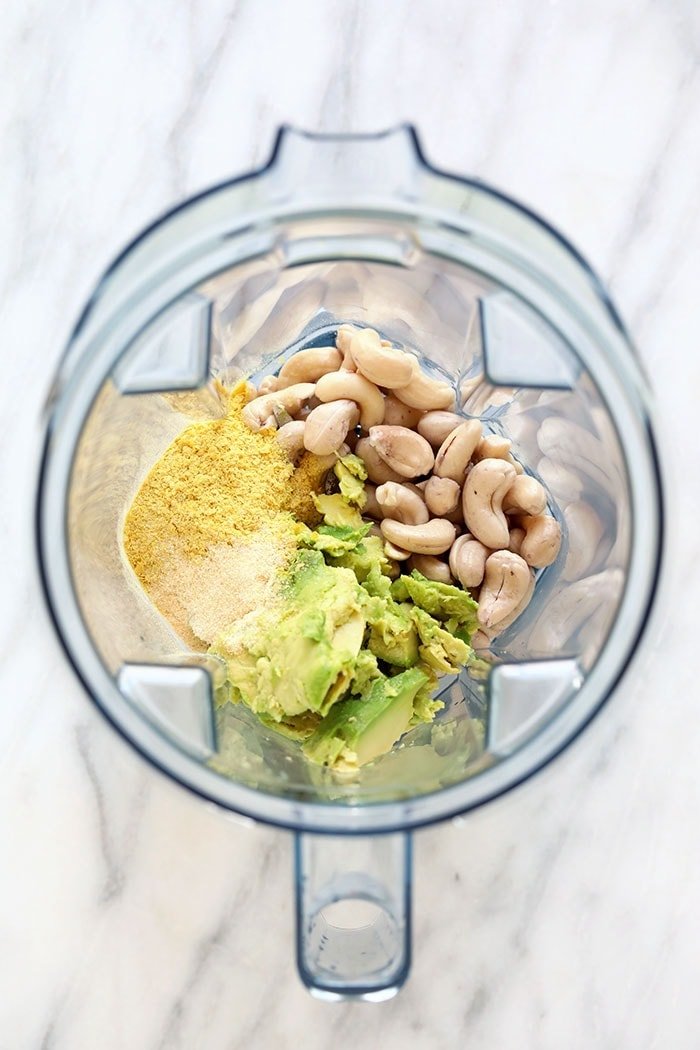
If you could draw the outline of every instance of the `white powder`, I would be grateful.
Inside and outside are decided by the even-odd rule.
[[[286,568],[295,549],[292,537],[281,536],[268,529],[212,546],[205,557],[194,559],[181,555],[169,558],[169,570],[153,589],[152,597],[158,607],[187,642],[197,648],[204,648],[226,627],[254,612],[269,608],[277,600],[280,572]]]

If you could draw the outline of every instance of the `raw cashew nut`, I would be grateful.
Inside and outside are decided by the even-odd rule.
[[[515,475],[514,467],[502,459],[486,459],[481,461],[472,468],[463,489],[463,511],[466,524],[470,532],[485,545],[495,550],[507,547],[509,542],[508,523],[502,508],[502,501]]]
[[[411,554],[409,561],[409,568],[419,572],[428,579],[441,583],[450,584],[454,581],[447,563],[441,559],[431,555],[415,554]]]
[[[339,371],[355,373],[357,369],[350,350],[346,350],[343,355]]]
[[[386,463],[404,478],[411,478],[426,474],[432,469],[434,462],[434,454],[428,442],[414,431],[404,427],[383,425],[370,427],[369,440],[372,446]]]
[[[444,518],[458,526],[464,525],[464,520],[460,498],[457,505],[453,510],[436,516]],[[434,475],[418,483],[415,487],[419,489],[425,500],[425,493],[428,486],[432,480],[447,481],[451,481],[451,479],[437,479]],[[461,488],[457,484],[457,489]]]
[[[442,409],[451,409],[454,404],[455,397],[453,389],[449,383],[432,379],[422,371],[417,360],[413,358],[413,373],[409,381],[406,385],[394,389],[395,395],[403,402],[411,407],[427,411]]]
[[[276,435],[276,439],[290,460],[294,463],[305,449],[304,440],[305,423],[300,420],[293,420],[280,427]]]
[[[475,463],[486,458],[495,458],[508,459],[511,447],[511,441],[508,439],[499,435],[489,434],[481,438],[476,447],[474,454]]]
[[[532,575],[529,567],[522,557],[506,550],[499,550],[490,555],[486,561],[484,581],[479,597],[477,618],[482,627],[489,628],[499,625],[515,610],[520,607],[530,588]]]
[[[578,580],[588,572],[596,558],[605,529],[602,521],[594,509],[585,501],[576,501],[568,505],[563,512],[568,532],[568,551],[562,577],[568,581]]]
[[[336,345],[341,354],[346,354],[351,348],[353,337],[358,330],[351,324],[341,324],[336,334]]]
[[[518,605],[494,627],[490,628],[482,628],[485,634],[495,637],[501,633],[515,621],[526,608],[529,604],[533,596],[535,588],[535,574],[533,570],[530,570],[530,579],[526,590]]]
[[[246,380],[244,386],[245,400],[246,405],[258,397],[258,391],[252,382]]]
[[[432,515],[439,517],[444,517],[457,509],[461,496],[461,489],[458,483],[450,478],[443,478],[433,475],[428,480],[424,489],[425,502]]]
[[[358,422],[358,408],[354,401],[344,399],[317,406],[305,420],[304,441],[305,449],[317,455],[327,455],[337,451],[343,443],[348,432]]]
[[[479,629],[472,634],[470,644],[479,660],[488,664],[494,663],[497,658],[490,648],[492,639],[491,636],[496,632],[489,632]],[[476,670],[472,669],[472,676]]]
[[[384,552],[388,558],[399,562],[406,561],[411,557],[410,552],[404,550],[396,546],[388,540],[385,540],[384,547]]]
[[[404,487],[413,492],[424,501],[424,488],[419,485],[405,479],[401,479],[401,483],[402,483]]]
[[[384,418],[383,422],[387,425],[393,425],[402,426],[420,431],[419,421],[423,418],[423,414],[421,410],[413,408],[405,404],[395,397],[393,393],[389,393],[385,398],[384,405]]]
[[[351,341],[357,329],[348,324],[344,324],[338,327],[336,335],[336,346],[342,354],[350,349]]]
[[[514,478],[503,500],[503,509],[507,514],[514,513],[530,515],[538,515],[543,513],[546,507],[546,493],[543,486],[533,477],[523,474]]]
[[[455,428],[465,421],[463,417],[454,412],[442,410],[436,410],[425,413],[420,419],[417,426],[418,431],[431,445],[435,449],[439,449],[449,434],[453,432]]]
[[[384,398],[376,386],[360,374],[341,371],[324,374],[316,383],[315,394],[321,402],[326,403],[343,399],[355,401],[360,408],[360,425],[367,430],[381,423],[384,417]]]
[[[357,369],[351,351],[351,340],[356,329],[349,325],[341,325],[336,334],[336,345],[342,355],[342,360],[338,370],[349,372],[355,372]]]
[[[552,564],[557,558],[561,543],[561,526],[555,518],[549,515],[538,515],[536,516],[525,516],[520,519],[525,535],[521,547],[521,555],[529,565],[539,568],[543,568]]]
[[[390,519],[384,519],[380,526],[386,540],[393,544],[410,553],[436,555],[441,554],[448,550],[454,541],[456,533],[454,525],[443,519],[432,519],[423,525],[409,525]]]
[[[299,420],[305,420],[313,409],[317,407],[321,403],[317,397],[313,396],[304,404],[303,404],[298,412],[294,414],[294,419]]]
[[[256,430],[275,425],[275,413],[282,409],[292,416],[298,413],[303,403],[309,400],[314,395],[314,383],[299,383],[282,390],[273,392],[257,397],[246,405],[242,411],[242,417],[251,430]]]
[[[486,561],[491,553],[490,549],[467,533],[458,537],[453,544],[449,556],[449,566],[453,575],[465,588],[476,587],[480,585],[484,577]]]
[[[381,520],[383,513],[382,509],[376,498],[376,486],[366,481],[364,485],[365,502],[362,511],[363,516],[369,517],[377,520]]]
[[[464,519],[461,498],[457,507],[452,511],[441,516],[457,526],[457,533],[461,533],[461,527],[464,526]]]
[[[459,484],[463,483],[469,463],[482,433],[482,424],[477,420],[472,420],[462,423],[449,434],[440,447],[435,459],[434,473],[439,477],[449,477]]]
[[[430,517],[426,505],[421,496],[404,485],[389,481],[385,483],[376,489],[376,500],[381,509],[383,517],[397,520],[406,524],[417,525],[427,523]]]
[[[521,554],[522,543],[525,537],[525,530],[520,527],[515,527],[510,530],[510,535],[508,548],[512,553]]]
[[[405,478],[390,468],[371,444],[369,438],[360,438],[354,451],[363,461],[370,481],[378,485],[382,484],[388,481],[404,482]]]
[[[285,362],[278,375],[278,390],[298,382],[315,382],[324,375],[339,370],[342,360],[342,356],[339,350],[332,346],[312,347],[301,350],[296,353]]]
[[[279,380],[276,375],[267,375],[259,383],[256,396],[262,396],[277,391],[280,387]]]
[[[369,327],[353,332],[350,342],[350,352],[359,372],[376,385],[389,389],[405,386],[412,379],[414,359],[403,351],[393,348],[381,340],[377,332]]]
[[[478,629],[471,637],[470,643],[473,649],[476,650],[489,649],[491,642],[490,636],[482,630]],[[487,654],[480,653],[480,658],[484,659],[488,658]]]

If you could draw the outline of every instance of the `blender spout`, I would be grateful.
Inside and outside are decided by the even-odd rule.
[[[342,200],[346,205],[363,200],[376,202],[389,198],[416,199],[421,173],[426,170],[417,134],[413,127],[406,124],[381,132],[370,134],[333,135],[313,133],[283,125],[278,134],[269,165],[268,174],[271,194],[276,199]]]

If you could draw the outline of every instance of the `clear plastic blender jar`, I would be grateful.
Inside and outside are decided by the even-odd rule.
[[[53,385],[38,501],[38,545],[46,594],[62,645],[87,691],[114,726],[154,765],[199,795],[227,809],[295,831],[298,964],[304,982],[319,997],[384,999],[401,987],[410,962],[410,830],[464,812],[520,783],[560,752],[581,730],[615,689],[642,637],[656,591],[661,556],[662,496],[647,386],[622,324],[599,281],[572,247],[539,218],[482,183],[438,172],[425,162],[412,128],[372,136],[320,137],[283,129],[266,167],[195,197],[154,224],[121,255],[100,282],[75,329]],[[123,515],[149,468],[190,420],[175,408],[171,393],[188,391],[201,413],[217,412],[208,382],[269,373],[300,347],[326,343],[344,321],[374,327],[382,336],[419,351],[427,370],[454,383],[460,411],[512,440],[515,457],[546,486],[565,537],[558,560],[539,575],[533,602],[495,642],[487,677],[464,673],[441,681],[444,705],[434,724],[417,727],[394,750],[349,777],[308,765],[295,744],[267,729],[242,707],[216,703],[223,668],[207,654],[189,652],[142,592],[122,550]]]

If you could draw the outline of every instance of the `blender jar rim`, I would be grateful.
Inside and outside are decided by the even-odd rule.
[[[646,386],[627,334],[599,279],[578,253],[551,226],[504,195],[479,182],[439,172],[425,163],[414,129],[406,126],[371,136],[311,136],[284,128],[279,132],[270,162],[258,170],[212,188],[174,208],[137,237],[109,268],[88,303],[70,339],[55,388],[41,467],[36,517],[37,543],[42,584],[56,631],[70,661],[89,695],[119,732],[154,765],[199,795],[243,815],[292,829],[334,833],[384,832],[424,825],[460,814],[511,789],[546,765],[580,733],[614,690],[631,660],[649,619],[660,569],[663,528],[662,480],[648,414]],[[178,750],[131,708],[92,646],[74,592],[65,534],[67,495],[73,453],[95,394],[131,340],[120,341],[119,329],[130,306],[133,327],[140,331],[137,308],[160,301],[144,310],[144,325],[184,292],[183,277],[195,262],[209,270],[190,286],[212,276],[211,258],[222,258],[235,240],[230,228],[233,219],[241,219],[234,235],[257,226],[248,215],[221,214],[219,236],[194,238],[200,254],[189,258],[182,251],[173,265],[168,251],[157,252],[148,282],[138,277],[109,303],[111,281],[131,262],[134,253],[179,219],[241,185],[263,180],[278,165],[283,145],[306,137],[312,142],[365,142],[406,135],[423,177],[446,181],[492,196],[557,240],[581,270],[605,313],[593,321],[593,342],[607,334],[600,331],[601,316],[610,324],[605,355],[629,398],[625,453],[630,463],[628,443],[636,441],[636,468],[645,475],[631,480],[641,489],[645,484],[651,507],[644,551],[640,551],[637,530],[633,529],[631,563],[642,576],[640,599],[619,660],[606,644],[589,677],[601,676],[600,664],[612,663],[596,692],[588,679],[578,694],[544,730],[507,759],[459,783],[409,799],[347,805],[287,798],[243,785],[223,777]],[[405,202],[388,197],[382,206],[368,209],[372,217],[422,221],[427,213],[420,201]],[[262,194],[260,205],[279,220],[295,217],[314,218],[325,209],[301,208],[295,200],[270,204]],[[557,305],[586,322],[581,303],[571,305],[569,290],[555,286]],[[343,215],[369,217],[367,202],[343,208]],[[445,226],[457,217],[463,225],[469,216],[444,213]],[[532,268],[521,262],[524,284],[532,280]],[[112,355],[93,353],[100,342],[108,349],[111,335]],[[627,585],[618,612],[630,604]],[[96,367],[97,358],[108,358],[107,367]],[[619,625],[616,621],[610,632],[613,638]],[[230,237],[221,239],[224,226]],[[535,272],[535,285],[543,283]]]

